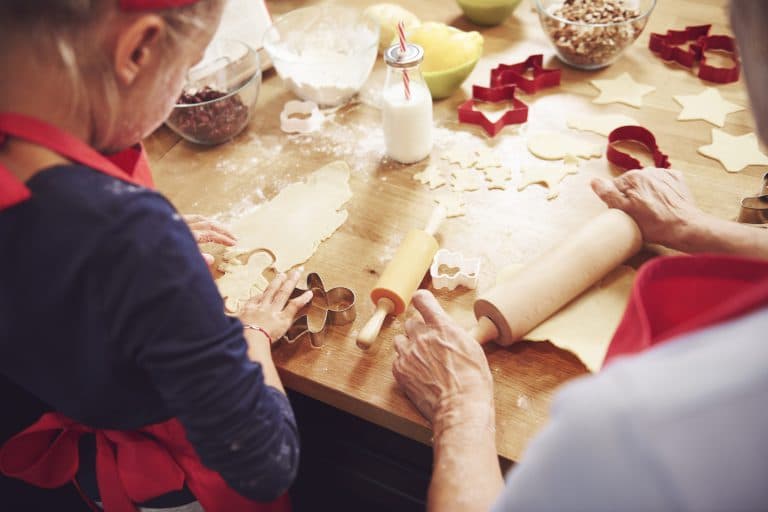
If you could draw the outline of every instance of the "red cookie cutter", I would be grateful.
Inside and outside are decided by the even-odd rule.
[[[528,94],[532,94],[543,88],[560,85],[561,73],[561,69],[548,69],[543,67],[543,54],[536,54],[528,57],[526,60],[516,64],[501,64],[491,71],[491,87],[496,87],[504,85],[515,84],[522,90]],[[528,78],[524,75],[528,70],[532,70],[533,78]]]
[[[527,105],[515,97],[516,85],[510,84],[496,87],[473,86],[473,98],[468,100],[458,107],[458,117],[460,122],[479,125],[487,132],[489,136],[493,137],[506,126],[512,124],[520,124],[527,121],[528,111]],[[487,102],[496,103],[509,100],[512,104],[512,108],[508,110],[495,122],[491,122],[484,112],[475,109],[477,102]]]
[[[691,70],[698,61],[699,67],[697,76],[704,80],[719,83],[728,83],[738,81],[740,73],[740,65],[735,38],[725,35],[709,35],[710,25],[688,26],[683,30],[668,30],[666,34],[652,33],[649,40],[649,47],[651,51],[658,54],[663,60],[676,62]],[[731,53],[734,64],[731,68],[714,67],[706,63],[706,50],[721,50]],[[690,42],[688,48],[682,47],[686,42]]]
[[[615,129],[609,134],[606,155],[607,160],[617,166],[626,170],[639,169],[643,167],[640,161],[628,154],[613,147],[613,143],[621,141],[630,141],[637,142],[645,146],[651,154],[656,167],[663,168],[668,168],[671,166],[667,155],[661,151],[652,132],[642,126],[622,126]]]

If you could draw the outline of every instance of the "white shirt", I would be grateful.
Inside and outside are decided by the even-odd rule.
[[[510,471],[505,488],[493,511],[611,511],[717,511],[768,510],[768,308],[729,322],[683,336],[640,355],[615,361],[599,374],[577,380],[556,394],[549,423],[529,446],[520,464]]]

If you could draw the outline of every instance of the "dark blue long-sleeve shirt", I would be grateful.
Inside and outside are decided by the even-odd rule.
[[[81,166],[58,166],[40,172],[27,182],[33,198],[0,213],[0,372],[60,413],[95,428],[134,429],[177,416],[204,464],[222,475],[231,486],[249,498],[264,501],[274,499],[287,489],[297,472],[299,446],[294,416],[285,395],[264,383],[261,365],[249,361],[241,322],[225,315],[222,300],[189,230],[174,208],[159,194]]]

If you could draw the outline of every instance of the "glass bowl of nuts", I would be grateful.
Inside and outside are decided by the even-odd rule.
[[[240,41],[223,39],[216,40],[209,45],[201,62],[189,71],[184,89],[166,122],[171,129],[185,139],[191,142],[204,145],[215,145],[228,141],[237,135],[248,125],[258,98],[261,82],[261,70],[259,56],[251,47]]]
[[[605,67],[616,61],[623,51],[637,39],[645,27],[649,17],[655,6],[657,0],[535,0],[536,5],[542,27],[552,42],[559,58],[567,64],[577,68],[589,70]]]

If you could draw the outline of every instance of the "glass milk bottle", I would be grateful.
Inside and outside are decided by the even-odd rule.
[[[394,45],[385,52],[384,58],[388,67],[386,80],[382,96],[383,127],[387,157],[405,164],[417,162],[429,156],[433,146],[433,109],[432,100],[428,87],[424,81],[419,68],[424,56],[424,51],[420,46],[406,42],[406,50],[401,52],[399,45]]]

